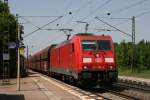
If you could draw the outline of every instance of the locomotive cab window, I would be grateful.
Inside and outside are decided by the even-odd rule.
[[[105,51],[110,50],[111,50],[111,44],[110,40],[99,40],[97,41],[98,45],[98,50],[107,50]]]
[[[85,51],[92,51],[103,50],[107,51],[111,50],[111,41],[109,40],[86,40],[82,41],[82,50]]]
[[[96,41],[82,41],[82,47],[83,51],[91,51],[96,50]]]

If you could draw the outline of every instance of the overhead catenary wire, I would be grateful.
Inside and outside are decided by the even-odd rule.
[[[138,6],[138,5],[140,5],[146,2],[146,1],[148,1],[148,0],[141,0],[137,2],[127,6],[114,11],[110,12],[111,15],[112,13],[119,13],[131,8]],[[140,17],[145,15],[149,13],[150,13],[150,10],[143,12],[135,16],[137,18],[141,17]],[[127,23],[128,21],[124,21],[117,24],[116,24],[118,26],[118,25],[124,24],[124,23]],[[101,18],[115,19],[115,18],[101,17]],[[124,19],[124,18],[120,18],[120,19]],[[116,19],[119,19],[119,18],[116,18]],[[125,18],[126,19],[126,18]]]
[[[145,15],[150,13],[150,10],[143,12],[135,16],[135,18],[138,18]],[[122,24],[124,24],[130,21],[131,20],[124,20],[124,21],[116,24],[113,26],[118,26]],[[111,18],[105,17],[100,17],[100,18],[113,19],[132,19],[130,18],[115,18],[109,17]]]
[[[89,1],[81,6],[77,9],[76,10],[75,12],[78,13],[80,11],[82,11],[80,10],[84,8],[93,2],[95,0],[89,0]]]
[[[99,6],[91,12],[81,20],[79,21],[82,21],[86,19],[90,16],[97,12],[97,10],[99,10],[105,6],[105,5],[109,4],[112,0],[107,0],[106,2]]]
[[[132,35],[121,30],[112,25],[111,25],[108,23],[104,21],[97,17],[95,17],[96,19],[109,26],[117,30],[118,31],[119,31],[124,34],[130,36],[128,37],[132,37]]]
[[[91,16],[95,13],[100,9],[102,8],[111,2],[113,0],[107,0],[107,1],[103,3],[103,4],[99,6],[91,12],[86,16],[79,21],[84,21],[85,20],[90,16]],[[78,23],[76,23],[76,24],[71,26],[71,27],[75,27]]]
[[[50,24],[54,22],[63,17],[64,16],[60,16],[55,19],[44,25],[33,31],[24,36],[24,38],[25,38],[38,31]]]
[[[117,14],[127,10],[131,8],[135,7],[142,4],[146,2],[148,0],[141,0],[137,2],[136,2],[125,7],[123,7],[117,10],[110,12],[112,14],[116,14],[117,12]]]
[[[150,10],[143,12],[135,16],[135,18],[138,18],[150,13]],[[129,21],[124,21],[119,23],[114,26],[116,26],[127,23],[128,22],[130,21],[128,20]]]
[[[44,48],[46,44],[47,46],[50,45],[50,43],[52,43],[54,40],[56,40],[61,37],[62,35],[60,36],[60,34],[56,35],[55,37],[53,37],[53,39],[49,39],[49,41],[45,41],[46,40],[43,41],[39,44],[39,47],[41,44],[44,44],[44,46],[39,48]],[[50,30],[59,31],[63,30],[63,29],[50,29]],[[49,31],[49,29],[45,29]],[[68,29],[73,31],[72,29]],[[46,43],[43,43],[46,42]],[[64,29],[64,30],[66,30]]]
[[[95,0],[90,0],[84,4],[74,11],[70,12],[75,16],[70,17],[72,18],[70,19],[65,23],[67,24],[64,24],[64,26],[69,25],[75,17],[81,10],[82,9],[84,8],[93,2]]]
[[[96,11],[102,8],[112,1],[113,0],[107,0],[107,1],[103,3],[103,4],[99,6],[91,12],[86,16],[79,21],[84,21],[86,19],[90,16],[91,16],[95,13],[98,12]],[[76,24],[72,26],[70,27],[74,27],[78,24],[76,23]]]
[[[148,0],[141,0],[137,2],[129,5],[127,6],[111,12],[109,12],[111,15],[112,13],[119,13],[129,9],[137,6],[143,4],[144,3]],[[119,26],[120,24],[123,24],[129,21],[121,22],[121,23],[119,23]],[[130,18],[120,18],[120,19],[130,19]],[[108,18],[108,17],[103,17],[103,18]],[[113,18],[109,18],[109,19],[113,19]],[[146,12],[146,13],[149,13],[149,12]],[[102,13],[101,15],[103,15]],[[116,24],[118,26],[118,24]],[[143,14],[144,14],[144,13]],[[114,18],[115,19],[115,18]],[[118,19],[118,18],[117,19]],[[90,22],[89,22],[90,23]]]
[[[68,10],[71,5],[72,5],[72,0],[70,0],[70,1],[67,5],[62,15],[65,16],[65,14]]]
[[[44,41],[40,42],[39,46],[43,45],[42,47],[39,48],[44,48],[46,44],[47,46],[50,45],[50,43],[53,43],[54,40],[57,40],[58,38],[60,38],[60,34],[57,34],[55,37],[53,37],[53,39],[49,39],[49,41],[46,41],[44,40]],[[45,43],[44,43],[45,42]],[[44,45],[43,45],[44,44]]]
[[[135,18],[138,18],[145,15],[150,13],[150,10],[146,11],[145,11],[135,16]],[[104,17],[100,17],[103,18],[114,19],[132,19],[130,18],[112,18]],[[116,26],[129,22],[129,20],[128,21],[124,21],[119,23],[114,26]]]
[[[49,17],[47,18],[52,17],[59,17],[57,16],[25,16],[23,15],[18,17],[31,17],[36,18],[40,18],[43,17],[41,18],[45,17]]]
[[[64,19],[66,15],[67,17],[68,13],[67,14],[68,10],[72,4],[72,0],[70,0],[70,1],[66,6],[66,7],[62,13],[61,15],[62,15]],[[62,23],[63,22],[63,19],[57,23],[57,27],[59,27],[63,25],[59,23]],[[61,22],[61,21],[62,21],[62,22]]]
[[[127,6],[121,8],[108,13],[113,14],[117,13],[117,14],[127,10],[131,8],[135,7],[142,4],[146,2],[148,0],[141,0],[139,1],[134,3]],[[127,22],[129,21],[126,21],[122,22],[118,24],[115,25],[119,25]],[[107,17],[102,17],[105,18],[109,18]],[[114,18],[110,18],[108,19],[112,19]],[[103,15],[105,14],[100,14]],[[117,19],[118,19],[118,18],[117,17]],[[125,17],[125,19],[126,19],[126,18]]]
[[[150,10],[143,12],[135,16],[137,18],[138,18],[147,14],[150,13]]]
[[[91,16],[95,13],[98,12],[96,11],[102,8],[106,5],[112,1],[113,0],[107,0],[107,1],[103,3],[103,4],[99,6],[88,14],[88,15],[84,17],[80,20],[78,21],[83,21],[87,19],[87,18]],[[76,27],[78,23],[77,23],[73,25],[72,24],[71,28],[75,28]],[[87,23],[89,23],[88,21]]]
[[[126,20],[131,20],[131,18],[125,18],[113,17],[98,17],[101,18],[114,20],[112,19],[116,20],[114,19],[121,20],[125,20],[122,22],[120,22],[114,25],[115,26],[117,26],[125,23],[129,21]],[[125,22],[124,23],[124,21],[125,21]]]
[[[24,20],[28,23],[32,25],[38,29],[40,29],[40,27],[32,23],[32,22],[21,16],[20,18]]]

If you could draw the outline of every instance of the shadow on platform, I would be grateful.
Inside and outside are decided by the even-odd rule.
[[[6,94],[0,94],[0,100],[25,100],[25,98],[23,94],[8,94],[10,95]]]

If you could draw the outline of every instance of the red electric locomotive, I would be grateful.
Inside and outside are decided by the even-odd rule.
[[[102,83],[106,82],[109,83],[115,82],[118,78],[118,73],[116,63],[116,54],[113,42],[111,36],[107,36],[103,35],[100,36],[91,34],[76,34],[73,38],[62,43],[54,46],[50,46],[47,48],[36,54],[30,59],[30,63],[32,66],[31,68],[50,73],[51,76],[59,77],[61,79],[73,82],[76,80],[80,83],[87,83],[87,81],[93,83],[101,82]]]
[[[113,42],[111,37],[102,35],[103,36],[97,36],[90,34],[77,34],[70,40],[62,43],[58,45],[51,49],[50,54],[51,52],[50,60],[51,64],[50,65],[50,72],[56,73],[60,75],[60,77],[69,77],[69,79],[73,79],[81,81],[87,81],[87,80],[103,82],[113,82],[117,80],[118,75],[116,63],[116,56]]]

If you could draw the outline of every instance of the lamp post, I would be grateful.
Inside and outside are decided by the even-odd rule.
[[[20,51],[19,53],[20,45],[20,26],[18,22],[18,16],[19,18],[18,14],[16,14],[17,26],[17,57],[18,55],[17,59],[18,57],[17,62],[17,90],[20,91]]]
[[[31,53],[31,48],[35,47],[32,45],[31,46],[29,45],[26,46],[26,51],[27,63],[27,67],[29,67],[29,57],[30,59],[29,55],[31,55],[32,51]],[[29,49],[30,49],[30,50],[29,51]],[[29,52],[30,52],[30,53],[29,54]]]

